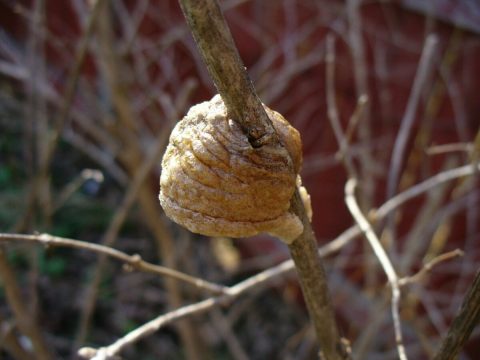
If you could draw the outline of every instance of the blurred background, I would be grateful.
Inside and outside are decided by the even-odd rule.
[[[161,158],[171,130],[193,104],[210,99],[216,93],[175,0],[48,0],[26,1],[0,0],[0,231],[18,233],[43,232],[109,246],[214,282],[231,285],[288,258],[288,248],[265,235],[249,239],[211,239],[194,235],[167,220],[157,200]],[[314,227],[320,246],[330,242],[354,223],[344,203],[344,184],[351,175],[360,179],[359,200],[364,213],[372,211],[393,196],[443,171],[477,161],[480,155],[480,2],[473,0],[332,1],[328,0],[226,0],[220,2],[243,60],[263,102],[284,115],[302,134],[304,157],[302,179],[312,198]],[[40,332],[45,349],[38,358],[75,358],[75,350],[84,345],[98,347],[108,344],[157,315],[206,297],[202,291],[151,274],[124,271],[121,264],[78,249],[47,247],[18,243],[0,247],[0,336],[0,358],[25,360],[36,345],[24,332],[16,310],[23,309]],[[438,347],[480,264],[480,189],[477,176],[445,183],[401,206],[376,229],[400,277],[414,275],[426,262],[457,248],[465,254],[436,265],[428,275],[402,289],[401,320],[407,354],[413,359],[429,359]],[[125,359],[314,359],[317,345],[295,277],[289,276],[268,289],[247,294],[229,306],[183,320],[148,337],[123,352]],[[350,341],[356,359],[397,359],[386,278],[367,242],[359,236],[326,260],[331,292],[342,334]],[[475,330],[460,359],[474,359],[480,357],[480,329]],[[332,124],[348,134],[348,146],[341,152]],[[7,280],[18,291],[17,298],[8,291]]]

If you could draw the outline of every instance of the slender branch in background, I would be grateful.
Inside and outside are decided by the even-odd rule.
[[[39,161],[39,167],[38,174],[34,179],[30,192],[29,201],[26,207],[25,214],[21,220],[15,226],[16,231],[24,231],[25,223],[30,216],[38,196],[45,197],[44,193],[49,191],[50,187],[48,173],[55,151],[66,121],[71,109],[80,74],[81,68],[86,57],[88,45],[100,12],[100,5],[106,0],[98,0],[93,2],[91,11],[87,19],[86,26],[79,43],[76,48],[73,64],[67,78],[65,95],[52,131],[49,138],[45,143],[45,148],[42,152],[42,157]],[[47,219],[51,214],[44,214]]]
[[[350,118],[350,120],[345,133],[345,141],[349,144],[357,127],[359,122],[364,116],[364,112],[368,103],[368,96],[365,94],[359,97],[354,111]]]
[[[328,117],[336,139],[339,145],[339,153],[346,169],[349,177],[355,178],[357,177],[357,173],[352,161],[351,156],[348,152],[348,141],[342,129],[338,110],[335,97],[336,97],[335,90],[335,38],[330,33],[326,39],[326,56],[325,60],[326,64],[326,85],[327,111]]]
[[[395,141],[388,175],[387,190],[387,199],[392,198],[397,190],[398,182],[402,167],[402,161],[407,143],[415,118],[416,111],[420,100],[421,94],[430,75],[433,69],[433,60],[438,42],[437,36],[432,34],[426,38],[419,64],[410,95],[405,113],[402,119],[399,131]],[[393,216],[390,216],[390,226],[393,230]]]
[[[197,303],[185,306],[158,317],[138,327],[113,343],[107,347],[98,349],[86,347],[79,350],[78,354],[84,358],[94,360],[112,360],[116,358],[115,355],[122,351],[125,348],[138,341],[144,337],[152,334],[165,325],[170,323],[175,320],[179,320],[193,314],[201,314],[215,306],[220,304],[224,301],[228,301],[231,297],[228,295],[224,295],[219,297],[210,298]]]
[[[357,98],[370,97],[368,78],[369,77],[365,42],[363,35],[363,31],[364,27],[361,12],[361,8],[364,3],[360,0],[347,0],[345,5],[348,24],[348,31],[347,35],[349,48],[351,53],[356,94]],[[374,164],[371,148],[366,147],[360,149],[359,156],[359,170],[361,182],[360,204],[362,208],[370,209],[374,200],[375,183],[373,170]],[[372,120],[370,104],[365,103],[361,113],[359,115],[363,125],[358,128],[358,135],[362,142],[368,143],[372,143]],[[367,274],[371,272],[371,269],[367,269]]]
[[[232,119],[238,122],[254,148],[270,143],[278,143],[278,138],[240,58],[229,29],[226,23],[221,10],[216,0],[180,0],[181,6],[203,59]],[[297,189],[291,201],[291,210],[301,218],[305,229],[302,234],[289,245],[289,249],[296,266],[305,300],[321,347],[321,354],[328,360],[344,359],[348,357],[339,336],[329,296],[325,271],[317,253],[317,243]]]
[[[248,360],[249,356],[243,348],[241,343],[235,334],[232,330],[231,320],[230,320],[222,313],[221,309],[213,308],[211,315],[214,326],[218,332],[218,336],[222,337],[230,352],[231,356],[233,360]]]
[[[25,126],[27,155],[26,160],[30,161],[27,178],[34,179],[48,146],[48,137],[43,135],[48,134],[48,117],[45,99],[38,90],[46,77],[45,55],[46,41],[46,9],[45,1],[39,0],[34,3],[31,15],[31,22],[29,28],[29,39],[27,43],[27,52],[25,61],[27,66],[27,100]],[[40,358],[55,357],[50,348],[51,344],[42,336],[39,321],[39,302],[38,289],[40,270],[37,251],[31,248],[26,250],[29,266],[27,280],[19,279],[2,256],[2,275],[11,282],[18,280],[17,284],[9,284],[11,295],[8,299],[24,303],[15,305],[9,302],[10,307],[24,308],[27,313],[22,316],[29,319],[30,333],[25,333],[26,336],[41,336],[32,340],[32,353],[39,353]],[[51,219],[40,212],[34,213],[34,207],[27,209],[23,224],[28,231],[37,226],[38,222],[48,226]],[[28,200],[32,200],[31,204],[35,203],[35,198],[40,208],[46,209],[45,213],[48,213],[51,207],[51,193],[48,188],[44,188],[32,195]],[[20,291],[20,297],[14,298],[15,287]],[[7,272],[11,272],[14,276],[9,276]]]
[[[5,350],[16,360],[29,360],[32,358],[32,354],[27,351],[25,345],[21,343],[20,338],[16,335],[15,320],[8,320],[4,319],[2,315],[0,315],[0,329],[1,347]]]
[[[452,251],[442,254],[434,258],[425,264],[418,272],[413,275],[401,278],[398,282],[400,287],[405,285],[420,281],[423,278],[429,273],[431,272],[434,267],[445,261],[450,260],[454,258],[461,257],[465,254],[461,249],[457,249]]]
[[[387,201],[380,207],[372,213],[374,220],[384,219],[389,214],[393,213],[400,205],[425,192],[443,183],[456,179],[474,175],[478,171],[480,171],[480,164],[470,164],[442,172],[435,175],[422,182],[415,185],[393,197]]]
[[[434,358],[434,360],[447,360],[456,359],[462,348],[468,339],[473,330],[480,322],[480,270],[476,275],[471,285],[464,298],[460,311],[454,319],[444,340],[440,348]]]
[[[195,277],[186,274],[163,266],[152,264],[143,260],[138,254],[130,255],[106,245],[96,244],[78,240],[54,236],[47,234],[34,235],[16,234],[10,234],[0,233],[0,242],[18,241],[25,242],[33,242],[42,244],[46,246],[65,247],[90,251],[105,256],[111,257],[123,262],[127,265],[126,270],[136,270],[173,278],[191,285],[199,289],[218,294],[224,293],[227,288],[223,286]]]
[[[86,23],[84,33],[76,49],[74,59],[67,82],[66,87],[65,97],[56,122],[54,132],[46,155],[44,161],[44,167],[48,168],[52,159],[56,146],[62,132],[69,113],[73,102],[75,93],[80,75],[81,68],[86,57],[89,41],[94,32],[96,22],[101,11],[102,5],[106,0],[96,0],[92,2],[92,7]]]
[[[378,238],[370,224],[362,213],[356,201],[354,192],[356,185],[356,180],[352,178],[347,181],[345,188],[345,201],[352,215],[370,244],[375,254],[383,268],[386,275],[392,291],[392,303],[391,307],[395,333],[395,337],[399,358],[402,360],[406,360],[407,358],[403,341],[399,311],[400,294],[399,279],[393,266]]]
[[[448,153],[455,152],[465,152],[469,154],[473,151],[474,147],[473,143],[451,143],[449,144],[444,144],[440,145],[432,146],[426,149],[426,154],[431,155],[435,155]]]
[[[92,180],[98,183],[102,183],[104,179],[102,171],[91,169],[83,169],[81,173],[64,187],[57,197],[57,198],[53,205],[52,209],[52,213],[60,209],[66,202],[83,184],[89,180]]]
[[[0,275],[6,298],[18,324],[18,326],[22,333],[28,337],[32,344],[36,357],[41,360],[47,360],[55,358],[51,353],[35,318],[31,316],[30,312],[24,302],[23,296],[14,272],[7,262],[7,256],[3,246],[0,246]]]

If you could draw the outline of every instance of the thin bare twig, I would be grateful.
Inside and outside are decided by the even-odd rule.
[[[398,194],[387,201],[372,214],[376,219],[384,217],[402,204],[419,195],[439,185],[457,178],[461,178],[474,175],[480,168],[480,164],[469,164],[464,166],[441,172],[431,177],[426,180],[411,187],[407,190]]]
[[[179,320],[193,314],[201,314],[215,306],[220,304],[224,301],[230,300],[231,296],[227,294],[220,297],[209,298],[197,303],[185,306],[158,317],[137,328],[107,347],[96,349],[86,347],[79,350],[78,354],[85,358],[93,360],[107,360],[114,359],[114,356],[120,352],[126,347],[138,341],[144,337],[152,334],[158,330],[158,329],[175,320]]]
[[[64,100],[63,101],[56,120],[55,126],[49,137],[45,143],[45,148],[42,152],[42,156],[39,160],[39,168],[38,175],[33,183],[30,191],[32,194],[26,207],[24,218],[28,218],[34,206],[38,196],[45,198],[45,192],[48,192],[50,187],[48,173],[49,168],[55,152],[56,148],[72,106],[80,75],[81,67],[85,59],[89,42],[100,11],[100,5],[106,0],[98,0],[93,2],[91,11],[87,19],[87,23],[84,32],[76,49],[74,60],[67,81]],[[21,229],[24,227],[24,219],[15,227]],[[51,214],[46,214],[47,217]]]
[[[81,173],[64,187],[58,196],[52,208],[52,212],[54,212],[62,207],[65,203],[83,184],[89,180],[93,180],[99,183],[103,182],[104,178],[102,173],[98,170],[90,169],[83,169]]]
[[[342,129],[338,110],[335,97],[336,97],[335,90],[335,38],[330,33],[326,40],[326,75],[327,109],[328,118],[339,146],[339,153],[349,176],[353,178],[356,177],[356,171],[349,153],[348,152],[348,141]]]
[[[31,314],[24,301],[21,290],[18,283],[14,272],[8,263],[6,253],[4,247],[0,245],[0,275],[4,289],[6,298],[18,324],[19,329],[29,338],[32,343],[35,354],[38,358],[38,359],[45,360],[53,359],[54,357],[47,344],[36,320]]]
[[[54,236],[47,234],[32,235],[20,234],[12,234],[0,233],[0,242],[16,241],[40,243],[46,246],[67,247],[83,250],[91,251],[101,255],[111,257],[123,262],[128,265],[127,270],[134,270],[146,272],[162,276],[170,277],[181,281],[203,290],[217,294],[221,294],[226,291],[226,287],[168,268],[160,265],[157,265],[144,261],[139,254],[130,255],[106,245],[92,243],[66,238]]]
[[[435,155],[453,152],[465,152],[469,154],[473,151],[474,147],[475,146],[471,143],[466,143],[460,142],[462,143],[454,143],[432,146],[426,149],[426,154],[431,155]]]
[[[56,126],[48,151],[44,160],[44,166],[48,168],[53,156],[56,145],[62,132],[72,105],[73,103],[75,93],[80,75],[81,67],[85,59],[90,39],[93,34],[97,20],[101,11],[102,5],[107,1],[103,0],[97,0],[92,2],[92,7],[85,26],[84,32],[76,49],[74,60],[67,82],[64,101],[59,113],[58,118],[56,122]]]
[[[354,192],[356,185],[356,180],[352,178],[347,181],[345,188],[345,201],[352,215],[369,242],[387,277],[392,290],[392,301],[391,308],[395,333],[395,337],[399,358],[402,360],[406,360],[407,358],[404,346],[400,320],[399,310],[400,294],[399,279],[395,270],[388,256],[380,242],[371,225],[361,211],[356,201]]]
[[[405,285],[420,281],[423,278],[429,273],[431,272],[434,267],[445,261],[450,260],[454,258],[460,257],[464,255],[464,252],[459,249],[455,249],[455,250],[442,254],[434,258],[425,264],[418,272],[413,275],[400,278],[398,282],[399,286],[405,286]]]
[[[387,185],[387,198],[392,198],[397,189],[398,180],[401,172],[401,164],[404,154],[404,152],[415,117],[416,110],[419,102],[422,91],[429,76],[433,68],[433,58],[438,41],[437,36],[432,34],[427,37],[424,46],[410,96],[407,105],[395,143],[392,155]]]
[[[214,325],[217,329],[218,334],[223,339],[229,350],[233,360],[248,360],[249,358],[246,352],[243,348],[240,342],[233,332],[231,326],[229,319],[225,316],[220,309],[214,308],[211,315],[213,320]]]
[[[7,321],[9,320],[4,319],[2,315],[0,315],[0,348],[2,348],[12,355],[12,357],[17,360],[29,360],[32,358],[32,354],[27,351],[25,346],[21,343],[20,338],[16,333],[15,321],[13,320]]]
[[[364,94],[358,98],[356,106],[354,111],[350,118],[350,120],[347,128],[345,132],[345,139],[348,144],[351,140],[360,120],[364,115],[363,114],[368,103],[369,99],[368,100],[368,95]]]
[[[346,3],[346,13],[348,21],[348,31],[347,36],[352,58],[353,72],[355,83],[356,95],[358,99],[365,96],[369,98],[368,70],[367,61],[366,48],[363,33],[364,26],[361,13],[362,0],[348,0]],[[359,172],[361,173],[362,184],[361,185],[360,203],[363,208],[370,208],[373,201],[374,185],[375,184],[373,174],[374,163],[371,150],[370,148],[362,148],[359,154],[360,164]],[[358,133],[361,140],[366,143],[370,143],[372,139],[372,128],[371,109],[369,103],[365,103],[358,121],[362,121],[362,126],[358,128]]]

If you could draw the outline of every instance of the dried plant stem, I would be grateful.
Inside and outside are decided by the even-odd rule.
[[[445,261],[450,260],[454,258],[460,257],[464,255],[463,251],[459,249],[455,249],[455,250],[439,255],[434,258],[430,261],[425,264],[418,272],[413,275],[405,277],[399,279],[399,286],[404,286],[412,283],[421,281],[427,274],[431,272],[434,267]]]
[[[232,330],[231,321],[222,313],[221,309],[213,308],[211,315],[212,319],[219,336],[222,337],[230,352],[231,356],[233,360],[248,360],[249,357],[244,349],[241,344],[239,340]]]
[[[76,48],[74,60],[67,80],[65,94],[63,101],[60,106],[58,116],[50,135],[43,143],[44,147],[40,153],[38,174],[34,179],[31,188],[24,216],[15,226],[16,231],[23,231],[34,210],[34,207],[37,201],[43,202],[42,208],[47,210],[44,218],[48,219],[51,214],[50,203],[45,203],[46,197],[50,190],[50,179],[48,175],[50,166],[59,140],[70,112],[72,106],[80,75],[82,66],[87,54],[88,45],[94,30],[100,10],[100,6],[105,0],[92,1],[91,11],[87,19],[86,25],[80,41]]]
[[[456,168],[438,173],[439,174],[433,176],[422,182],[415,185],[393,197],[387,201],[373,213],[376,220],[385,218],[387,215],[392,213],[402,204],[421,194],[426,192],[442,184],[455,179],[475,175],[480,169],[480,164],[469,164]]]
[[[430,147],[426,149],[426,154],[429,155],[435,155],[448,153],[455,152],[464,152],[470,155],[474,148],[474,145],[471,143],[465,143],[461,142],[459,143],[454,143],[438,145],[430,146]]]
[[[437,354],[435,355],[434,360],[449,360],[456,359],[464,344],[469,338],[472,331],[480,322],[480,270],[476,275],[473,282],[466,295],[458,315],[454,319],[444,340]]]
[[[348,43],[351,53],[356,92],[356,98],[369,97],[368,70],[366,50],[365,42],[363,36],[363,25],[361,12],[361,8],[364,3],[360,0],[346,0],[346,13],[348,21]],[[373,201],[374,187],[374,178],[372,170],[374,167],[374,163],[370,147],[360,148],[359,155],[360,162],[358,171],[361,175],[362,182],[361,186],[360,203],[362,208],[370,208]],[[370,143],[372,139],[372,130],[371,107],[367,101],[359,115],[362,126],[358,127],[358,135],[362,142]],[[367,276],[371,273],[371,269],[367,269]]]
[[[304,227],[303,233],[294,241],[289,246],[290,253],[293,260],[299,277],[302,290],[315,330],[317,337],[321,347],[320,356],[321,359],[347,359],[349,356],[339,336],[329,295],[327,279],[323,266],[318,253],[316,240],[308,218],[305,213],[303,203],[297,190],[293,196],[291,208],[302,220]]]
[[[349,145],[348,140],[342,128],[341,124],[335,96],[335,38],[330,33],[326,40],[326,86],[327,108],[327,114],[336,139],[339,145],[339,153],[349,177],[356,177],[357,172],[354,165],[348,150]]]
[[[391,307],[395,333],[395,337],[399,358],[403,360],[407,359],[405,348],[403,343],[399,312],[400,292],[399,279],[395,270],[388,256],[380,242],[371,225],[361,211],[355,197],[354,191],[356,186],[356,180],[352,178],[347,181],[345,188],[345,201],[352,215],[367,239],[380,263],[382,266],[390,284],[392,293],[392,303]]]
[[[123,262],[128,265],[127,270],[134,270],[146,272],[162,276],[173,278],[191,285],[199,289],[218,294],[224,293],[227,288],[221,285],[216,284],[163,266],[157,265],[144,261],[138,254],[130,255],[106,245],[96,244],[78,240],[54,236],[47,234],[32,235],[20,234],[12,234],[0,233],[0,242],[14,241],[33,242],[47,246],[66,247],[82,250],[92,251],[101,255],[116,259]]]
[[[230,116],[241,125],[253,147],[259,147],[267,143],[278,142],[278,138],[273,128],[270,120],[265,112],[239,56],[231,35],[220,8],[216,0],[180,0],[181,6],[194,37],[203,59],[216,86],[226,105]],[[291,202],[291,210],[302,219],[304,226],[304,231],[289,247],[292,257],[297,269],[302,289],[320,345],[323,358],[331,360],[338,359],[345,359],[347,355],[342,346],[329,297],[326,276],[321,262],[317,252],[317,243],[297,190]]]
[[[6,320],[0,314],[0,337],[2,340],[0,347],[7,351],[15,360],[29,360],[32,358],[32,354],[27,352],[27,351],[21,343],[20,340],[15,331],[15,322]]]
[[[271,122],[266,113],[239,56],[229,29],[222,14],[220,7],[216,0],[179,0],[181,6],[199,50],[216,87],[228,109],[229,116],[240,124],[253,147],[259,147],[264,144],[278,141]]]
[[[8,264],[3,246],[0,246],[0,276],[8,303],[11,308],[19,327],[23,334],[27,336],[32,343],[33,349],[35,353],[35,357],[41,360],[46,360],[54,358],[49,349],[38,325],[34,317],[31,316],[30,312],[25,305],[23,298],[14,273]]]
[[[405,113],[402,120],[401,125],[394,145],[388,178],[387,189],[387,198],[391,198],[397,190],[398,181],[401,171],[401,163],[404,156],[404,152],[415,118],[416,111],[420,100],[421,94],[427,80],[433,69],[433,57],[438,41],[437,36],[433,35],[429,35],[426,39],[414,82]]]

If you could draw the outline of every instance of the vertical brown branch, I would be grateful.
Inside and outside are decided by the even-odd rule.
[[[453,321],[445,338],[437,354],[435,355],[434,360],[451,360],[456,359],[463,346],[469,338],[473,330],[480,322],[480,270],[476,275],[472,284],[465,297],[462,305],[460,311]]]
[[[227,25],[217,1],[213,0],[179,0],[186,18],[203,59],[218,90],[227,107],[230,117],[239,123],[253,147],[260,147],[264,144],[279,140],[249,78],[240,58]],[[304,226],[304,231],[289,247],[291,254],[296,266],[305,300],[321,347],[321,358],[330,360],[343,359],[348,357],[342,346],[329,297],[326,276],[320,259],[317,252],[317,244],[298,191],[296,191],[291,201],[291,210],[302,219]]]
[[[20,329],[31,341],[36,358],[43,360],[53,359],[53,356],[48,348],[48,347],[37,323],[28,310],[23,301],[21,292],[14,273],[11,268],[7,263],[6,254],[2,246],[0,246],[0,276],[4,289],[8,303],[11,308]]]
[[[228,110],[230,117],[240,124],[254,148],[277,139],[271,122],[262,106],[251,81],[244,67],[234,43],[230,32],[217,2],[210,0],[180,0],[180,4],[208,71]]]
[[[349,357],[339,336],[333,310],[330,299],[326,274],[317,250],[317,243],[309,220],[305,213],[305,209],[297,189],[291,203],[291,208],[302,220],[304,227],[304,231],[289,247],[290,253],[293,260],[299,277],[302,290],[308,310],[314,326],[316,335],[321,347],[320,359],[348,359]]]

